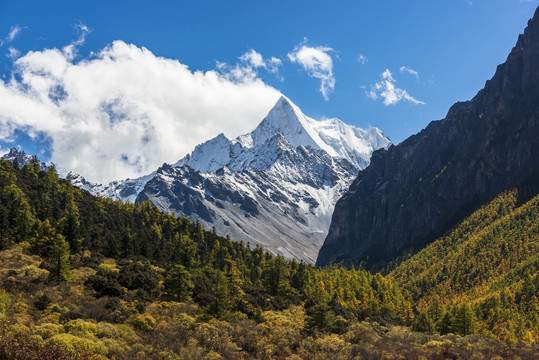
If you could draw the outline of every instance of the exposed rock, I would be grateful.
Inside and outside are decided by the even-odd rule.
[[[423,131],[388,149],[374,152],[369,166],[359,174],[347,193],[336,205],[328,235],[317,259],[317,265],[321,266],[334,262],[353,264],[363,263],[368,269],[383,265],[404,250],[419,249],[449,229],[473,209],[539,167],[539,13],[538,9],[505,62],[497,68],[495,75],[471,101],[459,103],[452,106],[444,120],[431,122]]]

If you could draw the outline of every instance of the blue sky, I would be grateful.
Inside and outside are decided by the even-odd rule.
[[[273,1],[269,2],[237,1],[52,1],[7,1],[0,2],[0,74],[6,94],[16,95],[16,100],[0,97],[0,142],[2,149],[18,144],[30,152],[60,163],[60,167],[89,172],[100,161],[108,161],[109,152],[126,164],[110,177],[139,175],[159,163],[175,161],[196,143],[222,132],[235,136],[256,126],[279,92],[286,95],[312,118],[337,117],[347,123],[361,127],[376,126],[397,143],[422,129],[432,120],[443,118],[452,103],[472,98],[494,73],[496,66],[503,62],[538,5],[539,1],[503,0],[468,1],[464,0],[426,1]],[[92,127],[92,117],[76,109],[91,105],[76,103],[63,107],[41,107],[44,100],[27,89],[38,85],[43,72],[47,72],[49,102],[52,83],[59,92],[54,99],[56,104],[70,97],[75,85],[64,86],[64,81],[90,90],[83,95],[100,97],[111,85],[104,82],[94,88],[84,84],[102,76],[133,90],[99,100],[100,108],[119,132],[108,139]],[[198,95],[180,106],[204,107],[237,119],[237,123],[181,109],[171,101],[160,102],[184,82],[169,84],[167,77],[175,77],[172,71],[157,77],[164,83],[147,79],[151,74],[175,67],[161,58],[203,73],[215,71],[224,78],[202,80],[203,86],[192,76],[192,87],[177,91],[178,97],[185,97],[195,91]],[[147,119],[158,110],[143,107],[135,114],[127,108],[141,103],[140,98],[127,99],[146,83],[149,91],[145,96],[153,96],[152,86],[168,90],[151,104],[171,107],[170,115],[162,114],[163,120]],[[117,67],[104,68],[122,57],[129,58],[132,72],[148,72],[141,81],[133,82],[130,75],[116,76]],[[134,142],[119,137],[128,134],[140,134],[139,151],[118,149]],[[41,125],[48,120],[43,114],[50,117],[64,116],[64,123]],[[150,146],[173,142],[148,158]],[[68,66],[57,74],[50,69],[67,60]],[[126,125],[132,116],[139,116],[137,127],[132,129]],[[108,56],[107,60],[93,66],[80,66]],[[183,119],[165,126],[167,116],[175,117]],[[96,158],[86,166],[81,159],[92,155]],[[62,136],[76,139],[60,146]],[[68,158],[60,152],[82,152]],[[107,176],[95,173],[93,178],[107,180]],[[240,111],[242,96],[248,108]],[[207,85],[210,99],[203,99]],[[111,47],[114,40],[122,40],[120,45]],[[20,96],[34,97],[30,103]],[[189,133],[193,123],[201,125]],[[56,55],[45,49],[58,49]],[[35,115],[30,110],[36,103]],[[75,66],[77,71],[64,70]],[[77,117],[71,124],[70,116]]]

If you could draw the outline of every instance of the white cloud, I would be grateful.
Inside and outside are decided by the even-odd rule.
[[[333,66],[332,57],[327,53],[334,50],[328,47],[309,47],[304,44],[300,46],[296,46],[292,52],[288,54],[288,57],[292,62],[300,64],[307,72],[310,76],[321,80],[320,90],[325,100],[329,99],[328,95],[334,90],[335,83],[335,79],[332,72]]]
[[[262,68],[269,72],[274,74],[281,78],[278,74],[279,68],[282,64],[281,60],[275,57],[265,60],[262,55],[253,49],[252,49],[238,58],[241,60],[232,67],[228,64],[220,62],[217,63],[217,67],[223,75],[227,76],[229,79],[237,81],[250,80],[257,78],[258,74],[258,69]]]
[[[9,42],[11,42],[18,36],[22,29],[19,25],[14,25],[16,26],[12,26],[8,35],[6,39]]]
[[[20,53],[21,52],[17,49],[13,47],[9,47],[8,52],[8,54],[6,56],[12,59],[19,57]]]
[[[1,39],[0,37],[0,47],[4,45],[4,43],[14,41],[17,36],[19,35],[23,28],[22,27],[18,25],[15,25],[11,27],[9,32],[5,39]]]
[[[417,78],[419,77],[418,72],[411,68],[406,66],[401,66],[400,68],[400,72],[403,73],[405,72],[410,74],[416,77]]]
[[[261,67],[265,67],[265,62],[261,54],[257,52],[253,49],[250,50],[238,58],[242,61],[247,63],[256,68]]]
[[[371,99],[376,100],[382,96],[384,105],[388,106],[390,105],[394,105],[402,101],[406,101],[410,102],[414,104],[426,104],[422,101],[418,100],[413,97],[409,95],[407,91],[396,87],[396,81],[393,77],[391,72],[387,68],[381,75],[381,81],[372,85],[370,91],[366,91],[366,95]]]
[[[179,61],[156,56],[150,51],[119,40],[88,58],[74,60],[76,47],[88,32],[82,28],[78,41],[62,49],[48,49],[28,52],[14,62],[15,75],[8,80],[0,80],[0,139],[7,140],[12,139],[14,129],[20,129],[34,136],[44,136],[51,140],[51,159],[62,172],[73,170],[80,173],[89,180],[101,182],[146,174],[154,170],[164,162],[173,163],[189,152],[198,144],[222,132],[231,137],[250,131],[258,124],[280,95],[279,91],[267,85],[254,76],[231,79],[215,71],[193,71]],[[256,56],[248,61],[258,61]]]
[[[78,36],[78,38],[68,45],[63,48],[64,53],[69,59],[73,59],[77,53],[77,48],[85,43],[86,37],[91,31],[86,25],[80,23],[73,26]]]
[[[270,72],[275,74],[278,73],[279,69],[279,68],[282,64],[282,62],[279,58],[273,57],[271,57],[266,63],[266,67],[264,68]]]
[[[366,64],[368,62],[368,58],[365,55],[361,54],[358,57],[358,62],[361,64]]]

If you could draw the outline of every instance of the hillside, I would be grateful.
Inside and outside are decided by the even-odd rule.
[[[471,305],[477,332],[500,338],[521,338],[530,332],[530,337],[539,333],[539,197],[537,177],[533,176],[519,186],[503,192],[462,221],[452,230],[400,264],[390,273],[390,277],[410,293],[417,304],[419,311],[425,312],[432,324],[441,321],[442,311],[433,312],[434,308],[439,307],[448,309],[455,306]]]
[[[275,318],[288,317],[294,327],[294,342],[300,341],[299,334],[343,332],[359,320],[374,316],[400,323],[410,322],[413,317],[410,303],[394,284],[379,275],[372,275],[365,271],[334,269],[319,270],[305,264],[274,256],[261,248],[250,249],[241,242],[233,242],[183,218],[176,218],[153,207],[147,202],[137,205],[95,197],[71,185],[69,181],[59,179],[53,166],[42,172],[38,160],[30,161],[21,170],[7,160],[0,160],[0,248],[1,312],[4,323],[12,324],[8,335],[13,331],[38,335],[41,341],[60,345],[69,350],[86,350],[113,357],[130,358],[140,353],[158,359],[160,351],[171,352],[174,346],[187,346],[187,338],[168,346],[165,338],[155,345],[153,336],[176,336],[172,329],[153,330],[156,325],[168,326],[179,311],[192,329],[218,324],[218,328],[228,334],[230,326],[246,320],[251,328]],[[288,350],[278,347],[268,351],[277,355]],[[114,335],[98,335],[102,327]],[[102,338],[115,338],[115,333],[121,338],[109,343]],[[236,345],[230,344],[230,351],[241,351]]]

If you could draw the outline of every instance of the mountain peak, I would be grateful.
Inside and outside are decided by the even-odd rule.
[[[32,160],[37,157],[26,154],[23,150],[19,150],[15,148],[11,148],[10,151],[2,156],[2,159],[9,160],[7,161],[13,162],[17,161],[17,162],[21,168],[22,167],[26,164],[32,162]],[[41,162],[40,163],[40,170],[45,171],[47,170],[47,167],[45,163]]]
[[[344,158],[359,170],[364,168],[368,165],[372,151],[382,147],[387,148],[391,142],[376,128],[365,130],[346,124],[336,118],[320,121],[308,117],[289,99],[283,95],[278,100],[262,121],[253,132],[240,136],[232,140],[221,134],[197,146],[192,153],[177,162],[175,166],[188,165],[201,172],[214,172],[222,167],[227,166],[236,171],[240,171],[252,164],[254,154],[262,155],[269,140],[280,137],[294,148],[301,146],[323,151],[333,158]]]
[[[299,130],[306,125],[305,122],[306,117],[297,106],[284,96],[281,96],[259,126],[259,127],[263,125],[267,128],[275,128],[284,131],[291,129]]]
[[[274,106],[275,107],[282,106],[291,105],[292,103],[286,96],[282,95],[280,97]]]
[[[10,156],[8,157],[16,156],[20,154],[21,155],[25,155],[27,154],[23,151],[20,151],[15,148],[11,148],[10,151],[4,156]]]
[[[24,150],[20,150],[20,151],[16,148],[14,147],[10,149],[8,153],[7,153],[2,156],[4,159],[11,158],[31,158],[31,156],[25,153]]]
[[[269,139],[278,134],[282,134],[286,140],[290,142],[294,147],[303,146],[309,146],[316,149],[322,149],[332,156],[339,156],[336,152],[322,140],[313,125],[316,121],[305,116],[300,109],[287,98],[285,96],[281,96],[274,106],[255,130],[251,134],[252,142],[253,146],[259,146],[265,143]]]

